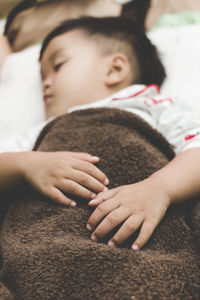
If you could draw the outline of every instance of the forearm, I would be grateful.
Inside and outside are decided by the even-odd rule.
[[[1,70],[7,56],[12,53],[12,50],[10,46],[6,36],[0,35],[0,73],[1,71]]]
[[[200,193],[200,148],[189,150],[183,152],[179,154],[170,162],[166,166],[162,168],[158,171],[153,174],[150,178],[156,180],[159,185],[162,185],[162,188],[166,189],[167,194],[168,194],[170,199],[170,203],[174,203],[183,201],[189,198],[196,196]]]
[[[6,153],[0,154],[0,191],[4,191],[10,188],[15,187],[19,185],[23,182],[24,179],[23,174],[23,165],[22,163],[25,153],[21,152],[19,153]]]

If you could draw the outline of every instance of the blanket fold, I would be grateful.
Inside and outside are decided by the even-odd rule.
[[[98,299],[104,300],[177,299],[199,299],[200,290],[199,253],[200,211],[199,198],[177,205],[171,206],[150,240],[141,251],[134,251],[130,248],[135,238],[137,233],[132,236],[119,247],[113,249],[107,246],[107,241],[112,235],[111,233],[100,242],[96,243],[90,239],[90,233],[86,228],[87,221],[92,211],[88,206],[86,200],[75,198],[78,204],[75,208],[61,206],[32,190],[28,188],[12,195],[13,200],[4,219],[1,229],[1,246],[2,262],[1,275],[2,281],[16,300],[43,299],[91,300]],[[58,117],[46,126],[39,136],[34,151],[78,151],[90,153],[101,158],[97,165],[108,177],[110,181],[109,188],[141,181],[166,164],[174,157],[173,149],[160,133],[155,130],[139,117],[128,112],[109,108],[99,108],[78,111]]]

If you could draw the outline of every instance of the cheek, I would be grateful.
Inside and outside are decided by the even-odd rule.
[[[59,95],[65,93],[66,93],[68,86],[69,79],[65,75],[60,73],[61,74],[58,74],[54,80],[53,89],[54,87],[54,95]]]
[[[73,92],[73,94],[81,89],[81,86],[84,85],[84,79],[85,75],[83,75],[79,72],[67,72],[67,73],[63,71],[64,72],[60,72],[60,73],[56,78],[54,82],[55,85],[54,88],[55,89],[57,94],[67,95],[70,96]]]

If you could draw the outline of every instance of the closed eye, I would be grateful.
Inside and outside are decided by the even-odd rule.
[[[57,72],[64,63],[65,62],[63,62],[56,64],[54,67],[54,71],[56,71]]]

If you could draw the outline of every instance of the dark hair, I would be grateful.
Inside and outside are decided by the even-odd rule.
[[[18,14],[23,11],[30,8],[36,4],[37,4],[37,0],[23,0],[23,1],[16,5],[10,12],[7,18],[7,22],[6,22],[4,31],[4,35],[7,35],[9,41],[11,45],[12,45],[17,35],[18,31],[14,30],[10,32],[9,33],[9,29],[13,21]]]
[[[45,50],[52,39],[69,31],[77,29],[80,29],[84,31],[92,37],[97,35],[101,37],[107,38],[107,40],[111,39],[118,43],[122,42],[126,44],[127,47],[131,48],[131,56],[134,57],[137,63],[139,71],[139,75],[135,83],[150,84],[154,84],[161,85],[166,75],[165,70],[159,58],[158,53],[156,48],[142,31],[140,31],[136,24],[132,21],[126,18],[122,17],[105,17],[101,18],[93,17],[81,17],[81,18],[64,21],[61,25],[54,29],[45,39],[42,46],[40,54],[40,60],[41,60]],[[106,41],[102,40],[102,45],[106,47]]]

